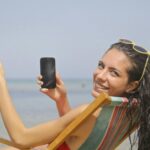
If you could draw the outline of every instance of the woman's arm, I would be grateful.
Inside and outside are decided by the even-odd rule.
[[[52,89],[44,89],[46,88],[41,89],[41,92],[45,94],[49,97],[56,102],[56,106],[60,116],[62,116],[67,113],[71,110],[71,107],[68,100],[67,93],[65,86],[59,74],[57,72],[56,75],[56,88]],[[38,77],[38,83],[40,86],[44,83],[41,81],[42,77],[40,77],[42,76]]]
[[[7,89],[7,86],[5,80],[3,76],[3,70],[1,64],[0,66],[0,107],[2,118],[4,122],[6,128],[12,140],[16,143],[25,147],[25,148],[50,143],[68,124],[69,123],[79,114],[81,113],[81,109],[79,108],[71,111],[67,114],[60,118],[43,124],[38,125],[32,128],[26,128],[20,118],[15,109],[13,105]]]

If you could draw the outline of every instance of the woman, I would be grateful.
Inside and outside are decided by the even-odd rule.
[[[150,149],[150,144],[147,142],[150,136],[149,127],[149,102],[147,102],[150,97],[149,91],[149,83],[150,79],[149,74],[150,69],[149,60],[149,55],[143,48],[136,46],[131,42],[127,40],[122,40],[117,43],[113,44],[103,56],[99,62],[96,70],[93,76],[93,85],[92,96],[97,97],[101,92],[105,92],[112,96],[124,96],[128,98],[131,103],[134,97],[140,102],[141,113],[139,135],[139,149]],[[69,123],[79,114],[87,107],[87,105],[81,106],[75,109],[71,110],[67,100],[66,92],[63,84],[58,75],[57,77],[57,85],[56,89],[52,90],[47,90],[45,89],[42,91],[55,100],[57,104],[59,112],[62,117],[53,121],[43,124],[37,126],[32,128],[26,128],[23,124],[16,112],[12,104],[7,89],[3,73],[2,65],[0,71],[0,98],[0,108],[3,120],[10,136],[14,142],[24,146],[25,147],[32,147],[49,143],[66,127],[68,123]],[[101,111],[101,108],[99,108],[66,140],[68,147],[72,150],[78,149],[89,135]]]

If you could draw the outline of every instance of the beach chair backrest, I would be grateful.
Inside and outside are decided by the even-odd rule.
[[[112,102],[111,105],[107,106],[104,106],[99,116],[93,129],[93,130],[88,138],[82,145],[79,149],[80,150],[114,150],[122,141],[138,127],[139,123],[138,124],[139,116],[139,110],[138,105],[134,106],[132,110],[132,116],[128,115],[130,116],[127,115],[128,107],[128,101],[126,98],[116,97],[111,97]]]

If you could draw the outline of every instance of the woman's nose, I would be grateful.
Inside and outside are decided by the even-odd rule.
[[[101,69],[103,70],[98,70],[97,75],[97,79],[103,81],[105,81],[107,78],[107,70],[105,69]]]

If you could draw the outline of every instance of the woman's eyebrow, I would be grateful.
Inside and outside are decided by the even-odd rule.
[[[99,60],[98,63],[100,63],[104,64],[105,63],[101,60]]]

